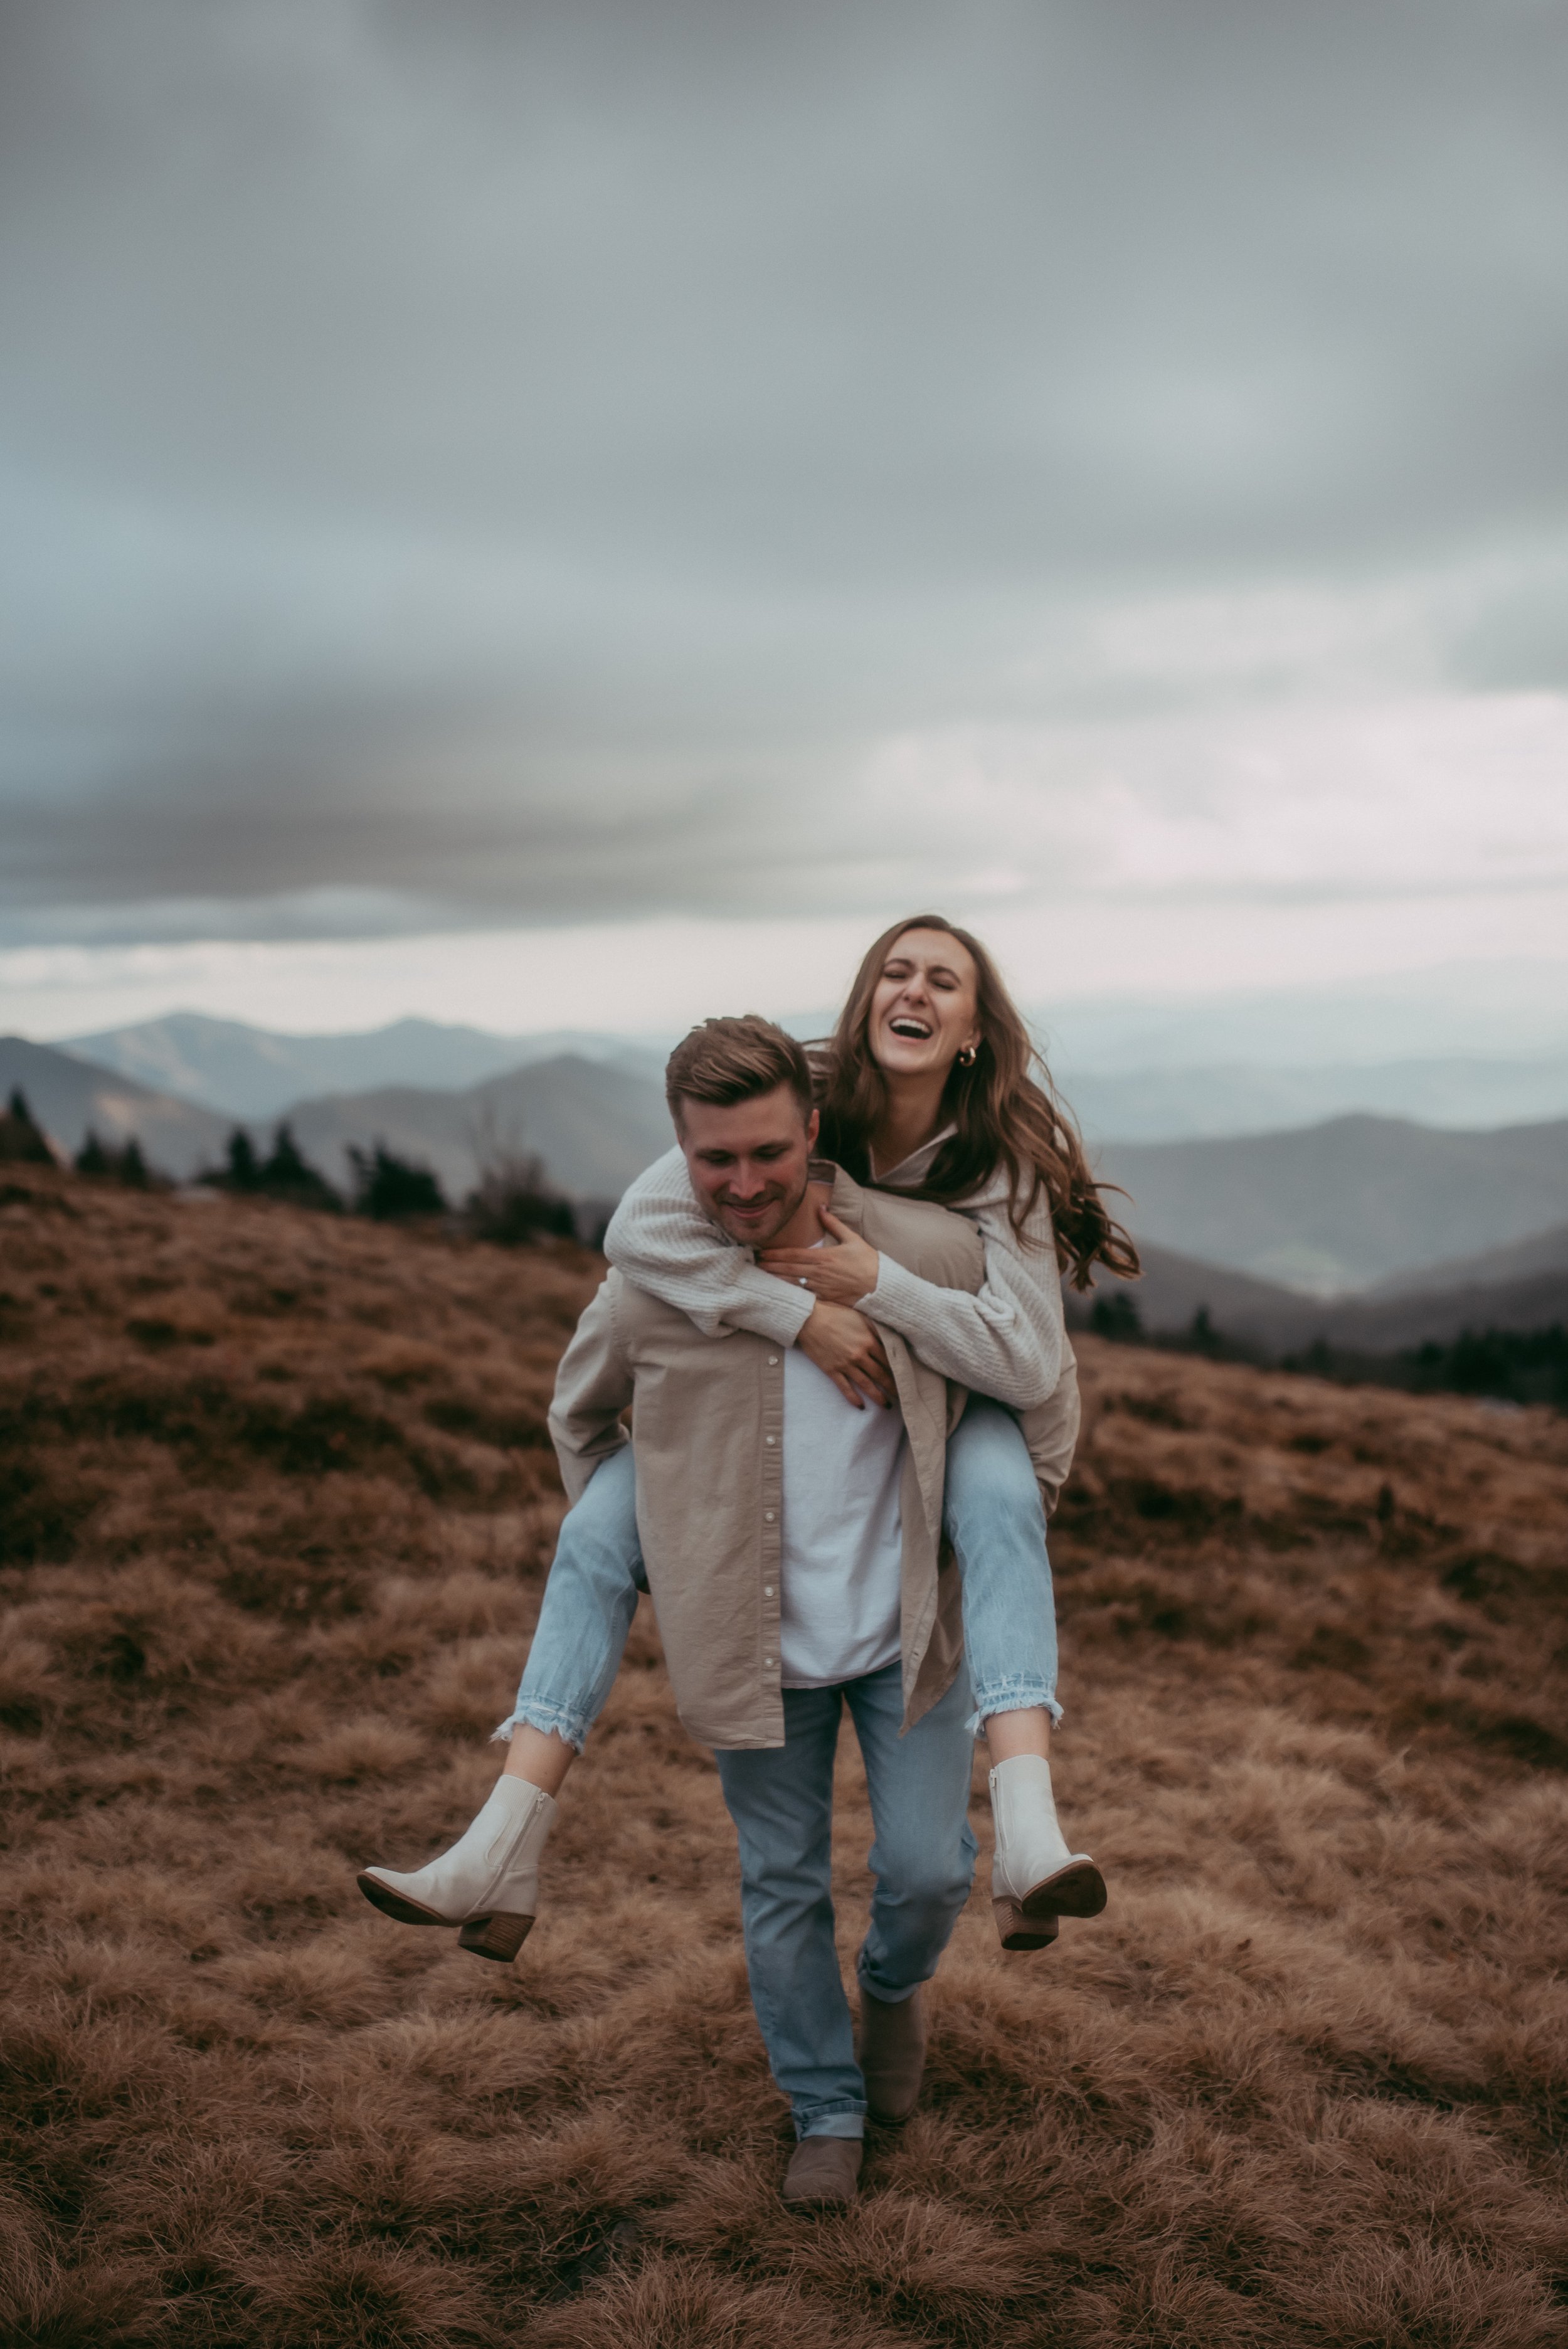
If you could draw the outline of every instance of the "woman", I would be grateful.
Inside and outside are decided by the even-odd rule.
[[[938,1288],[892,1263],[828,1216],[837,1247],[765,1255],[760,1271],[697,1207],[678,1151],[657,1163],[629,1191],[607,1234],[606,1253],[628,1278],[710,1330],[734,1326],[804,1348],[859,1407],[881,1398],[854,1309],[901,1332],[926,1364],[970,1388],[973,1400],[948,1444],[944,1524],[962,1573],[965,1647],[977,1727],[986,1735],[996,1837],[992,1899],[1005,1947],[1039,1948],[1055,1938],[1059,1914],[1095,1915],[1105,1904],[1104,1884],[1088,1856],[1070,1851],[1056,1818],[1047,1757],[1056,1702],[1056,1630],[1042,1497],[1015,1411],[1046,1403],[1068,1364],[1058,1279],[1066,1268],[1083,1288],[1097,1260],[1128,1278],[1139,1270],[1135,1249],[1105,1212],[1076,1133],[1031,1072],[1036,1057],[1023,1022],[979,941],[934,915],[895,924],[868,952],[833,1036],[821,1053],[821,1148],[856,1180],[934,1200],[972,1218],[985,1241],[985,1279],[978,1294]],[[488,1956],[513,1956],[537,1907],[537,1863],[561,1785],[610,1691],[635,1606],[640,1571],[630,1450],[604,1463],[566,1522],[515,1712],[496,1733],[510,1748],[497,1789],[458,1845],[413,1876],[369,1869],[358,1880],[376,1905],[409,1921],[463,1923],[463,1945]]]

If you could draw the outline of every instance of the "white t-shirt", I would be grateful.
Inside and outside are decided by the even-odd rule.
[[[798,1347],[785,1352],[780,1643],[781,1685],[797,1689],[831,1686],[883,1669],[901,1652],[902,1527],[900,1489],[906,1437],[901,1411],[870,1404],[857,1411]]]

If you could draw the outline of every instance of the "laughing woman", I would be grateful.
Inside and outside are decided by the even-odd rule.
[[[970,1390],[971,1402],[948,1444],[944,1525],[962,1573],[964,1635],[977,1728],[986,1736],[996,1839],[991,1894],[1005,1946],[1038,1949],[1055,1938],[1058,1915],[1097,1915],[1107,1896],[1093,1859],[1071,1849],[1057,1823],[1047,1755],[1057,1703],[1057,1641],[1044,1504],[1025,1427],[1074,1398],[1059,1288],[1065,1271],[1082,1288],[1097,1262],[1127,1278],[1139,1270],[1133,1245],[1107,1215],[1074,1130],[1033,1071],[1037,1058],[1023,1022],[980,942],[935,916],[917,916],[883,933],[867,954],[832,1038],[816,1057],[822,1099],[820,1149],[857,1182],[934,1201],[970,1217],[985,1243],[985,1282],[977,1294],[935,1287],[882,1256],[835,1218],[824,1216],[838,1246],[752,1257],[728,1241],[698,1206],[679,1150],[655,1164],[628,1192],[608,1231],[605,1251],[628,1279],[689,1316],[706,1334],[738,1328],[805,1351],[860,1409],[892,1399],[876,1324],[899,1331],[923,1362]],[[537,1907],[537,1862],[562,1782],[610,1692],[635,1606],[641,1574],[630,1447],[602,1464],[565,1524],[515,1710],[497,1734],[510,1743],[504,1772],[491,1797],[457,1846],[410,1877],[369,1869],[359,1881],[376,1905],[409,1920],[463,1924],[465,1944],[484,1955],[511,1955]],[[503,1912],[521,1928],[510,1948],[487,1946],[487,1917]]]

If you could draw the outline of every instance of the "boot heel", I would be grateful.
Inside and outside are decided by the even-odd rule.
[[[1103,1877],[1091,1859],[1084,1857],[1029,1889],[1023,1898],[1025,1914],[1032,1914],[1036,1902],[1046,1913],[1088,1919],[1102,1914],[1109,1901]]]
[[[459,1934],[459,1946],[474,1954],[500,1962],[511,1961],[515,1958],[534,1920],[532,1915],[502,1913],[471,1920],[462,1927]]]
[[[1018,1903],[1010,1897],[993,1899],[993,1910],[1002,1947],[1010,1951],[1033,1951],[1047,1946],[1058,1937],[1059,1920],[1054,1913],[1026,1918]]]

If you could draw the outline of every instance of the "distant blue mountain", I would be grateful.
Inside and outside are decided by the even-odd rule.
[[[1361,1114],[1259,1135],[1105,1146],[1099,1166],[1132,1195],[1117,1208],[1147,1252],[1149,1278],[1137,1295],[1147,1328],[1180,1328],[1202,1304],[1222,1329],[1281,1347],[1321,1336],[1369,1350],[1453,1334],[1463,1326],[1538,1327],[1568,1310],[1568,1121],[1533,1123],[1490,1131],[1450,1132]],[[487,1166],[537,1153],[552,1180],[580,1201],[610,1202],[672,1139],[655,1054],[627,1046],[621,1060],[608,1060],[555,1053],[466,1087],[394,1085],[320,1095],[290,1103],[296,1137],[307,1156],[338,1185],[346,1184],[350,1149],[377,1143],[435,1171],[455,1201]],[[18,1086],[62,1154],[75,1152],[89,1128],[117,1144],[136,1134],[152,1164],[183,1178],[222,1160],[231,1118],[53,1047],[0,1037],[0,1099]],[[438,1043],[477,1031],[426,1030]],[[516,1053],[521,1040],[478,1039]],[[366,1039],[284,1040],[356,1045]],[[250,1120],[260,1141],[272,1118]]]
[[[66,1040],[57,1048],[148,1087],[246,1121],[273,1118],[303,1098],[406,1086],[456,1092],[523,1066],[570,1052],[630,1068],[657,1070],[661,1059],[624,1040],[565,1031],[514,1038],[412,1018],[365,1033],[288,1035],[191,1012],[178,1012],[156,1020]]]
[[[63,1050],[11,1036],[0,1038],[0,1101],[15,1088],[21,1091],[34,1116],[62,1156],[74,1156],[90,1131],[105,1143],[119,1148],[134,1136],[153,1166],[183,1179],[222,1161],[231,1123],[208,1108],[85,1061]]]
[[[1444,1266],[1458,1259],[1464,1278],[1474,1271],[1461,1261],[1550,1232],[1568,1219],[1568,1121],[1542,1122],[1484,1131],[1440,1131],[1403,1120],[1352,1114],[1304,1128],[1245,1136],[1142,1144],[1117,1142],[1098,1154],[1099,1172],[1130,1195],[1112,1206],[1138,1239],[1264,1281],[1324,1297],[1364,1289],[1408,1274],[1437,1286]]]
[[[1109,1276],[1098,1278],[1092,1297],[1065,1288],[1064,1302],[1070,1327],[1092,1326],[1093,1309],[1103,1299],[1130,1299],[1145,1332],[1173,1334],[1188,1330],[1201,1310],[1222,1335],[1256,1347],[1267,1355],[1303,1351],[1319,1340],[1350,1352],[1377,1357],[1430,1341],[1450,1345],[1465,1330],[1541,1330],[1556,1322],[1568,1325],[1568,1227],[1561,1227],[1530,1246],[1531,1270],[1507,1278],[1468,1278],[1464,1263],[1427,1268],[1424,1277],[1348,1298],[1315,1299],[1146,1241],[1142,1243],[1143,1278],[1130,1288]],[[1500,1262],[1512,1251],[1497,1251]]]
[[[1099,1061],[1080,1049],[1060,1053],[1057,1071],[1064,1094],[1093,1143],[1150,1143],[1256,1133],[1361,1112],[1456,1129],[1531,1122],[1568,1116],[1568,1050],[1530,1057],[1471,1055],[1358,1063],[1241,1058],[1195,1064],[1156,1055],[1141,1067]],[[273,1119],[300,1100],[400,1087],[459,1092],[512,1071],[567,1053],[645,1075],[659,1075],[667,1044],[572,1030],[512,1037],[411,1018],[369,1032],[294,1036],[184,1011],[153,1021],[74,1038],[56,1047],[154,1090],[248,1121]],[[782,1023],[803,1037],[827,1033],[834,1015],[825,1010],[787,1017]]]
[[[397,1154],[435,1172],[449,1197],[459,1200],[488,1165],[530,1155],[540,1156],[551,1181],[573,1197],[612,1204],[641,1170],[671,1146],[674,1137],[661,1082],[655,1074],[565,1054],[526,1065],[462,1092],[400,1086],[303,1101],[291,1108],[290,1124],[304,1154],[336,1184],[347,1185],[351,1150],[383,1143]]]
[[[1469,1057],[1307,1065],[1238,1062],[1202,1066],[1153,1066],[1114,1072],[1065,1063],[1057,1071],[1058,1084],[1091,1143],[1152,1143],[1258,1133],[1357,1112],[1407,1119],[1439,1128],[1472,1129],[1568,1117],[1568,1051],[1528,1059]]]

